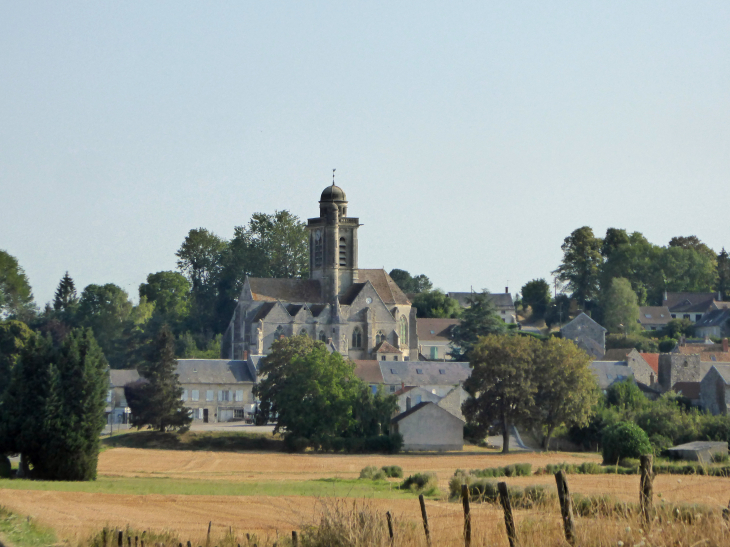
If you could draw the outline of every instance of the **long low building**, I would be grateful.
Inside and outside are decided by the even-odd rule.
[[[382,385],[386,393],[393,393],[406,386],[416,386],[421,387],[443,398],[455,386],[462,384],[471,375],[471,369],[468,362],[408,361],[391,361],[357,360],[355,373],[362,380],[370,385],[375,392]]]

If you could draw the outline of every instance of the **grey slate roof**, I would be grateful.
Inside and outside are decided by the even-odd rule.
[[[716,364],[711,368],[715,368],[718,373],[722,378],[726,384],[730,384],[730,364]]]
[[[682,292],[678,293],[668,293],[666,298],[663,302],[663,306],[667,306],[671,312],[677,313],[686,312],[705,312],[711,307],[716,297],[716,293],[697,293]]]
[[[610,361],[593,361],[589,367],[593,373],[600,389],[605,390],[615,383],[629,378],[633,379],[634,377],[632,370],[625,361],[612,362]]]
[[[214,359],[178,359],[177,372],[179,376],[179,380],[181,384],[229,384],[245,382],[254,383],[255,379],[251,377],[250,371],[246,361],[236,360]]]
[[[110,369],[109,372],[110,387],[122,387],[129,383],[135,382],[140,379],[140,375],[136,369]]]
[[[425,406],[429,404],[435,404],[433,405],[438,406],[434,403],[427,401],[422,402],[417,404],[418,405],[413,406],[408,410],[392,418],[391,423],[396,423],[419,410]]]
[[[667,325],[672,319],[671,314],[668,307],[664,306],[643,306],[639,308],[639,315],[638,322],[643,325],[647,324],[652,325]]]
[[[703,315],[700,321],[696,322],[695,327],[705,327],[722,326],[730,320],[730,309],[726,308],[713,310]]]
[[[447,362],[405,361],[378,361],[381,371],[384,384],[395,385],[403,384],[412,386],[431,385],[454,385],[462,383],[471,375],[471,369],[468,362]]]
[[[248,278],[249,284],[254,300],[261,301],[274,301],[279,300],[291,303],[322,303],[320,284],[318,280],[300,279],[253,278]]]

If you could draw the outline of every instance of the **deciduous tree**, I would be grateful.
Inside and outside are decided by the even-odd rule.
[[[638,322],[639,316],[639,307],[637,301],[637,297],[632,288],[630,283],[627,279],[618,277],[612,280],[611,286],[606,295],[603,303],[604,315],[603,325],[610,333],[620,333],[629,334],[640,330],[640,326]]]
[[[116,285],[110,283],[102,286],[93,284],[89,285],[83,290],[79,303],[77,315],[77,322],[82,326],[91,328],[98,343],[102,349],[107,360],[112,368],[121,368],[125,367],[126,343],[124,335],[133,306],[124,290]]]
[[[424,318],[458,318],[461,314],[462,309],[458,301],[451,298],[439,289],[435,289],[418,293],[413,299],[412,304],[417,310],[417,316]]]
[[[537,319],[543,318],[551,301],[550,290],[549,284],[543,279],[535,279],[525,284],[521,290],[523,305],[531,306],[533,317]]]
[[[27,276],[15,257],[0,248],[0,319],[11,318],[28,322],[35,314],[36,310],[31,289]]]
[[[563,251],[563,259],[561,264],[553,273],[560,280],[567,283],[567,288],[572,292],[572,296],[581,306],[585,306],[586,301],[594,299],[597,295],[600,269],[603,260],[601,253],[602,240],[596,237],[590,227],[586,226],[573,231],[564,241],[561,247]]]
[[[413,276],[407,271],[400,269],[394,269],[390,271],[389,275],[404,293],[420,293],[432,290],[433,286],[429,278],[423,274]]]

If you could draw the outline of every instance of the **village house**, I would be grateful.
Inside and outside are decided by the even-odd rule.
[[[463,429],[465,424],[464,420],[457,417],[445,409],[432,402],[424,401],[399,414],[391,420],[391,434],[400,434],[403,438],[403,449],[407,451],[412,450],[444,451],[463,450]]]
[[[605,345],[605,337],[607,330],[582,311],[578,316],[562,327],[560,331],[563,338],[571,340],[579,347],[585,351],[595,359],[602,360],[606,352]]]
[[[107,424],[128,424],[130,418],[131,412],[127,404],[124,388],[126,384],[137,382],[140,378],[138,371],[133,369],[109,369],[109,387],[106,400],[107,404],[106,408],[107,420]]]
[[[666,328],[668,324],[673,318],[667,306],[643,306],[639,308],[639,315],[638,322],[644,330],[651,331],[660,331]]]
[[[504,293],[491,293],[490,297],[496,308],[498,314],[505,323],[510,324],[517,323],[517,317],[513,299],[507,286]],[[466,308],[470,307],[469,300],[475,294],[472,292],[448,292],[447,295],[458,302],[462,308]]]
[[[685,292],[675,293],[665,291],[662,306],[668,308],[672,318],[677,319],[687,319],[694,323],[700,321],[704,315],[710,311],[730,307],[730,302],[722,302],[720,293],[689,293]]]
[[[416,321],[419,345],[418,347],[419,359],[435,361],[440,360],[448,360],[451,349],[450,341],[451,337],[451,329],[460,323],[460,319],[436,318],[417,318]]]
[[[460,386],[455,386],[444,396],[437,395],[434,390],[428,390],[424,388],[416,386],[407,386],[402,388],[395,393],[397,397],[400,412],[404,412],[408,410],[412,407],[422,402],[432,402],[451,413],[458,418],[465,421],[461,408],[463,403],[467,400],[469,396],[467,392]]]
[[[700,383],[700,396],[702,408],[714,415],[723,414],[727,414],[730,403],[730,364],[713,364]]]
[[[727,337],[730,333],[730,308],[723,308],[710,311],[704,315],[700,320],[695,323],[695,335],[704,338],[716,338]]]

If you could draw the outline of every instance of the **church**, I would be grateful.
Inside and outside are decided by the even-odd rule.
[[[305,335],[326,343],[330,349],[354,360],[408,361],[418,359],[418,339],[416,327],[416,311],[407,297],[383,269],[359,269],[358,264],[358,240],[359,218],[348,217],[348,203],[344,191],[333,183],[321,193],[318,217],[308,219],[309,279],[246,278],[232,318],[223,339],[222,357],[237,360],[253,360],[268,353],[273,341],[283,336]]]

